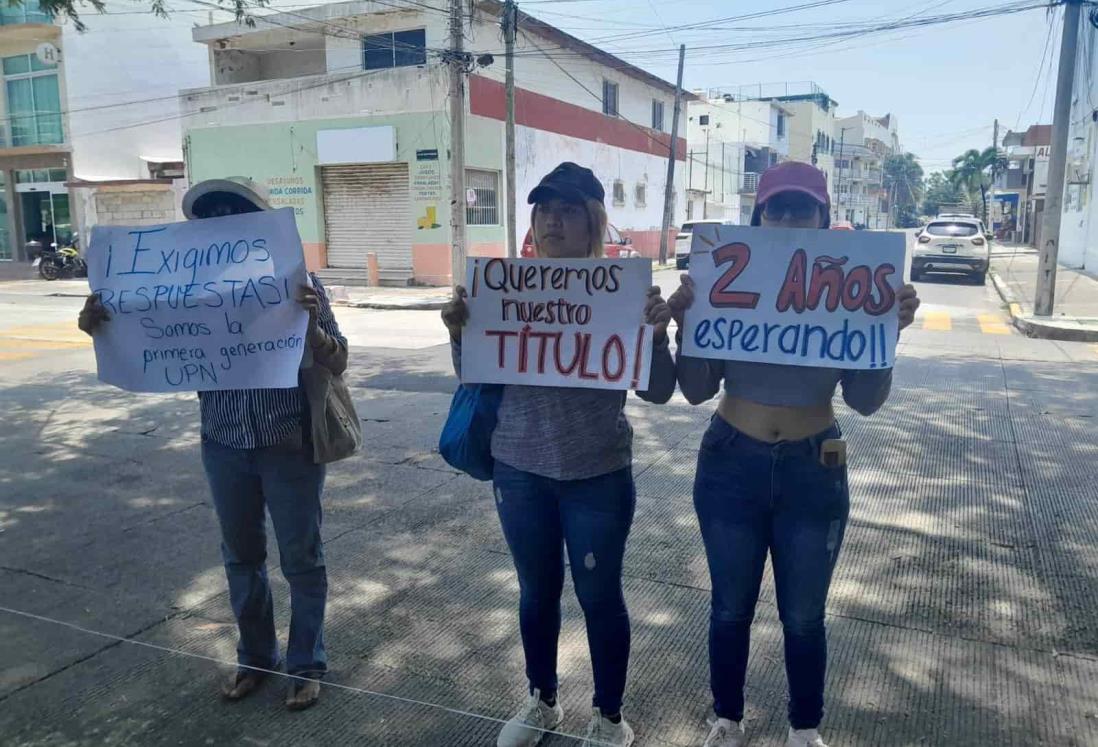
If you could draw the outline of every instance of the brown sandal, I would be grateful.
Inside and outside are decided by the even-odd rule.
[[[302,711],[315,705],[319,701],[320,685],[319,680],[311,679],[297,679],[291,684],[285,704],[289,711]]]
[[[224,699],[228,701],[239,701],[253,693],[264,681],[267,677],[266,673],[253,670],[238,670],[233,677],[222,685],[221,692]]]

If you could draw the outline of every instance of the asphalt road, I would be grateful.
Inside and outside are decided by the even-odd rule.
[[[331,593],[326,634],[332,672],[320,706],[298,715],[280,707],[284,683],[274,682],[248,701],[227,707],[215,695],[220,662],[232,662],[235,641],[212,511],[199,462],[195,396],[136,396],[97,384],[90,342],[72,327],[79,299],[45,298],[0,288],[0,651],[0,743],[16,745],[488,745],[523,696],[523,668],[517,628],[517,583],[486,486],[450,471],[433,450],[454,384],[437,312],[336,311],[354,344],[349,378],[367,439],[362,454],[331,467],[325,501],[325,534]],[[925,309],[902,337],[891,399],[872,419],[839,409],[851,453],[852,514],[828,606],[831,653],[825,735],[832,745],[1098,745],[1098,495],[1098,351],[1094,346],[1026,339],[1013,332],[989,288],[944,280],[917,284]],[[693,408],[678,397],[661,408],[630,399],[639,502],[625,562],[625,587],[634,625],[626,711],[642,745],[699,745],[709,704],[706,652],[709,580],[691,499],[694,457],[713,403]],[[753,747],[784,744],[785,704],[780,628],[768,575],[754,626],[746,724]],[[581,613],[567,588],[560,656],[563,731],[542,744],[574,746],[590,712],[591,680]],[[270,562],[280,636],[288,625],[287,595],[272,545]],[[677,272],[656,279],[670,293]]]

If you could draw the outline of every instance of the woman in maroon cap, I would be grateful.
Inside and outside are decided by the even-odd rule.
[[[891,369],[847,370],[696,358],[681,354],[683,318],[694,297],[694,286],[687,275],[668,302],[678,325],[677,379],[684,396],[695,406],[711,398],[724,386],[724,394],[700,447],[693,495],[712,579],[712,602],[709,639],[711,684],[716,718],[704,747],[739,747],[744,744],[744,690],[751,627],[767,554],[771,556],[779,614],[783,627],[789,696],[787,747],[826,747],[817,730],[822,718],[827,649],[824,613],[831,576],[842,542],[850,505],[845,463],[826,467],[821,463],[821,444],[841,437],[831,402],[838,384],[848,405],[863,415],[871,415],[885,402],[891,388]],[[760,181],[752,226],[827,229],[830,224],[830,203],[824,174],[806,163],[786,162],[766,171]],[[898,294],[900,329],[911,323],[919,303],[914,288],[908,284]]]
[[[630,646],[630,623],[622,588],[623,555],[636,504],[632,467],[632,429],[624,413],[625,391],[510,385],[505,387],[490,448],[495,464],[493,480],[498,516],[517,571],[520,590],[519,624],[526,663],[528,695],[516,715],[505,724],[498,738],[497,747],[531,747],[562,723],[563,712],[557,698],[557,659],[565,551],[586,624],[594,681],[594,710],[583,746],[629,747],[635,733],[621,715]],[[580,260],[602,256],[606,221],[603,187],[591,170],[566,161],[545,176],[530,194],[532,232],[538,257]],[[676,373],[665,333],[672,314],[656,288],[650,288],[645,311],[647,322],[655,326],[649,389],[637,395],[650,402],[666,403],[674,392]],[[461,286],[441,313],[451,335],[454,366],[460,376],[461,329],[469,317]]]

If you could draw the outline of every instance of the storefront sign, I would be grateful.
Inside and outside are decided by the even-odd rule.
[[[648,386],[653,328],[643,322],[646,293],[651,284],[651,261],[646,259],[603,260],[493,259],[480,257],[467,260],[467,281],[469,319],[462,336],[462,380],[467,383],[499,383],[544,386],[645,390]]]
[[[686,314],[682,351],[688,356],[846,369],[890,368],[893,364],[898,332],[897,290],[902,284],[905,250],[903,234],[883,232],[771,229],[705,224],[694,227],[690,269],[697,297]]]
[[[252,388],[288,388],[297,386],[308,316],[296,299],[300,286],[307,282],[302,247],[291,209],[279,210],[147,227],[94,226],[88,253],[89,284],[112,317],[95,333],[94,341],[100,380],[127,390],[147,392],[200,391]]]

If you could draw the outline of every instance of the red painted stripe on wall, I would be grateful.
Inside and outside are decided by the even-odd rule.
[[[599,112],[516,87],[515,94],[515,114],[516,124],[666,158],[670,148],[670,134],[631,124],[621,119],[610,117]],[[507,117],[504,88],[502,83],[480,76],[469,76],[470,110],[472,114],[502,121]],[[677,141],[676,160],[685,161],[686,146],[685,139],[680,137]]]

